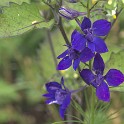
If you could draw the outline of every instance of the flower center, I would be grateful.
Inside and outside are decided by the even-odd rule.
[[[97,86],[98,86],[102,83],[104,79],[102,75],[100,74],[96,75],[95,76],[95,81]]]
[[[75,59],[79,58],[80,53],[77,51],[71,48],[69,50],[69,56],[71,59]]]
[[[93,40],[93,32],[91,28],[87,28],[89,29],[84,29],[83,31],[85,35],[85,37],[88,41],[92,42]]]
[[[61,105],[63,102],[67,94],[67,91],[60,89],[58,90],[57,90],[55,94],[55,98],[58,104]]]

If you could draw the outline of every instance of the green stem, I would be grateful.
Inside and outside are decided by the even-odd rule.
[[[94,87],[92,87],[92,91],[91,104],[91,124],[94,124],[94,119],[95,105],[95,100]],[[89,68],[91,71],[92,67],[92,60],[90,60],[89,63]]]
[[[90,15],[90,10],[89,3],[90,5],[90,0],[87,0],[87,16],[89,19]]]
[[[91,124],[94,124],[94,118],[95,106],[94,108],[95,104],[95,99],[94,88],[92,86],[92,96],[91,101],[92,99],[91,104]],[[88,0],[87,3],[87,16],[89,19],[90,15],[90,0]],[[89,68],[91,71],[92,67],[92,60],[90,60],[89,63]]]
[[[70,43],[64,29],[63,26],[61,17],[59,18],[59,22],[58,26],[61,33],[66,43],[66,44],[70,46]]]
[[[91,109],[91,124],[94,124],[94,118],[95,112],[94,114],[95,110],[95,100],[94,87],[92,87],[92,96]]]

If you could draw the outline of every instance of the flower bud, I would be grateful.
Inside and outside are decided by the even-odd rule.
[[[75,10],[71,9],[68,9],[64,7],[61,7],[59,10],[59,12],[60,16],[61,16],[69,20],[71,20],[77,18],[78,16],[82,16],[86,14],[86,13],[79,12]]]

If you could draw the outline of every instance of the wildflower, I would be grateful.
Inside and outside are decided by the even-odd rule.
[[[84,63],[88,61],[94,57],[94,52],[93,54],[89,48],[85,48],[84,50],[80,52],[74,49],[70,46],[67,47],[69,48],[57,57],[58,59],[62,58],[62,59],[59,63],[57,67],[57,70],[64,70],[68,68],[72,65],[72,61],[73,63],[73,68],[75,71],[78,67],[80,63],[80,62],[84,62]]]
[[[61,80],[61,84],[60,84],[57,82],[50,82],[46,84],[46,88],[48,92],[49,93],[42,95],[47,98],[48,98],[46,101],[47,104],[51,104],[55,103],[59,105],[60,105],[60,109],[59,112],[61,117],[64,118],[64,115],[66,110],[70,103],[71,99],[71,92],[66,88],[64,84],[64,80],[62,76]]]
[[[62,6],[59,10],[59,12],[60,16],[61,16],[69,20],[71,20],[77,18],[78,16],[82,16],[86,15],[85,11],[83,14],[83,12],[79,12],[75,10],[63,7]]]
[[[85,17],[84,18],[83,22],[82,20],[81,28],[83,32],[83,34],[77,31],[75,35],[76,37],[73,39],[72,44],[72,48],[74,48],[74,49],[78,50],[83,49],[80,47],[80,49],[76,46],[78,46],[78,44],[83,44],[83,48],[87,47],[93,52],[103,53],[108,51],[107,47],[103,39],[100,38],[100,36],[106,36],[109,32],[111,27],[111,23],[106,20],[102,19],[95,21],[92,25],[91,27],[91,22],[89,18]],[[78,38],[78,43],[77,40],[74,39]],[[83,36],[83,40],[82,38]]]
[[[89,85],[91,84],[92,86],[96,88],[96,95],[100,101],[101,100],[108,102],[110,101],[110,95],[109,86],[113,86],[115,87],[120,85],[124,80],[124,75],[119,70],[115,69],[110,69],[104,77],[103,75],[104,69],[105,67],[104,62],[101,56],[97,53],[95,56],[94,60],[93,67],[92,71],[88,69],[83,69],[80,73],[81,76],[85,82]]]
[[[68,107],[71,101],[71,95],[74,93],[76,93],[86,88],[87,86],[86,84],[85,86],[78,88],[80,89],[74,90],[70,90],[66,87],[65,87],[64,83],[64,79],[62,76],[61,80],[61,84],[57,82],[50,82],[45,85],[48,92],[48,93],[42,95],[47,98],[46,103],[47,104],[51,104],[55,103],[59,105],[60,105],[60,107],[59,111],[60,115],[62,118],[63,119],[64,119],[64,115],[66,111],[66,110]]]

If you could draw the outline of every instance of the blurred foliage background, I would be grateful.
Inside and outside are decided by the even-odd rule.
[[[46,82],[55,80],[59,82],[61,77],[60,74],[65,77],[66,80],[65,85],[71,89],[76,89],[80,87],[84,82],[78,77],[78,72],[74,72],[72,68],[71,68],[66,71],[62,71],[58,73],[56,70],[56,64],[53,58],[53,55],[51,51],[51,46],[49,41],[49,37],[51,37],[53,48],[54,46],[55,55],[58,56],[62,51],[66,49],[63,45],[65,44],[64,40],[59,30],[56,26],[56,24],[53,20],[53,16],[48,6],[42,3],[42,1],[38,1],[42,4],[38,6],[37,1],[23,0],[7,0],[3,1],[0,1],[0,54],[0,124],[50,124],[54,122],[61,121],[58,111],[58,106],[54,105],[45,105],[45,100],[42,96],[46,91],[44,85]],[[108,53],[104,54],[103,57],[106,63],[106,71],[111,68],[115,68],[120,69],[124,74],[124,23],[124,11],[122,11],[106,40],[109,49],[110,49]],[[95,124],[102,124],[100,120],[104,120],[103,124],[124,124],[124,89],[122,85],[118,88],[112,89],[111,98],[111,103],[104,103],[100,103],[96,106],[99,108],[96,112],[96,120]],[[83,112],[83,116],[87,118],[83,123],[89,124],[88,119],[90,115],[90,111],[85,109],[86,106],[83,98],[85,93],[84,91],[73,97],[81,105],[81,109],[78,105],[73,102],[67,113],[70,115],[74,115],[79,118]],[[75,21],[68,21],[63,19],[63,24],[68,37],[70,41],[71,32],[78,27]],[[117,4],[117,0],[108,0],[106,7],[109,10],[105,13],[107,18],[112,19],[116,17],[112,12]],[[40,12],[35,9],[34,6],[39,10],[43,12],[47,15],[49,20],[48,22],[38,23],[36,22],[44,20],[39,16]],[[83,11],[86,9],[80,5],[70,4],[65,2],[65,4],[72,8]],[[67,116],[66,118],[69,120],[76,119],[75,117]],[[55,0],[52,0],[52,5],[56,4]],[[17,13],[21,15],[21,20],[17,19],[19,15]],[[77,123],[71,121],[67,123],[69,124]],[[107,119],[108,115],[113,119]],[[103,15],[98,15],[99,19]],[[91,4],[94,4],[94,1],[91,1]],[[83,63],[81,67],[84,67]],[[65,124],[62,121],[61,124]],[[19,13],[20,11],[24,13]],[[102,108],[100,105],[102,104]]]

